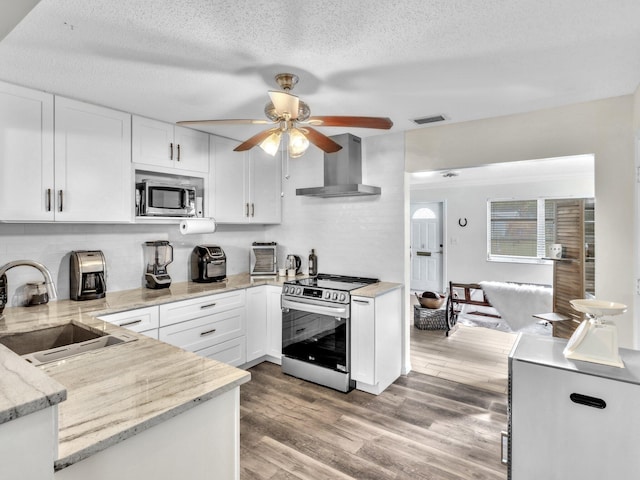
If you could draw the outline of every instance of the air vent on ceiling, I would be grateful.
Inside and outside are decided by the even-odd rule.
[[[420,125],[438,122],[446,120],[444,119],[446,118],[442,115],[436,115],[434,116],[418,118],[413,120],[416,124]]]

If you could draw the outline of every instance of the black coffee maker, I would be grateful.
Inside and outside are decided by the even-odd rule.
[[[99,251],[72,251],[70,257],[70,298],[73,300],[91,300],[105,297],[106,293],[106,283],[105,279],[106,263],[103,252]]]

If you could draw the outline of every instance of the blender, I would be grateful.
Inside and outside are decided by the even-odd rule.
[[[145,244],[145,259],[146,265],[145,277],[146,287],[152,289],[168,288],[171,283],[171,278],[167,272],[167,265],[173,261],[173,248],[168,241],[147,241]]]

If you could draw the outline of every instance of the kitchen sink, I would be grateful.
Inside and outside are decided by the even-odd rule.
[[[61,325],[25,332],[10,334],[0,337],[0,344],[2,344],[34,365],[39,365],[55,361],[82,353],[136,340],[134,336],[126,333],[108,334],[72,322]]]

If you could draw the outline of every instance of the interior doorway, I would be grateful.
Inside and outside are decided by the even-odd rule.
[[[428,291],[443,292],[443,268],[445,263],[443,245],[443,217],[444,206],[443,202],[431,202],[429,203],[411,203],[410,247],[411,255],[411,282],[410,287],[412,291]]]

